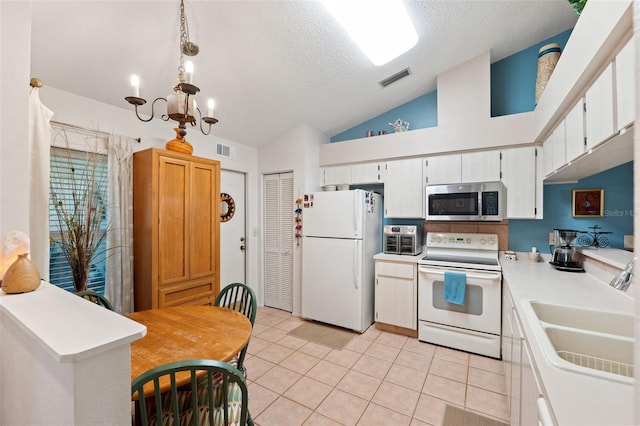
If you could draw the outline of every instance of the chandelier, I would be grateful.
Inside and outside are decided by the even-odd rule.
[[[145,119],[139,115],[138,107],[144,105],[147,101],[139,95],[139,79],[134,74],[130,79],[135,95],[125,97],[126,101],[135,107],[135,112],[138,119],[144,122],[149,122],[155,117],[155,103],[164,100],[167,104],[167,112],[160,117],[165,121],[173,120],[179,123],[176,130],[178,139],[185,142],[183,138],[186,134],[186,124],[188,123],[195,127],[197,123],[196,114],[200,117],[199,124],[200,131],[205,135],[209,135],[212,125],[219,121],[213,117],[214,100],[209,98],[207,116],[203,116],[195,100],[195,95],[201,90],[193,82],[193,64],[189,60],[185,65],[184,56],[195,56],[200,52],[197,44],[190,41],[187,21],[184,9],[184,0],[180,1],[180,56],[178,70],[178,82],[173,88],[174,93],[164,97],[158,97],[152,102],[150,118]],[[202,122],[208,124],[206,132]]]

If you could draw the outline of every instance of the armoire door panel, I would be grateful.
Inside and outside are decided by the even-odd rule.
[[[188,187],[190,170],[188,162],[161,156],[160,161],[159,186],[159,235],[159,286],[189,279],[187,266],[188,262],[189,222],[190,214]]]
[[[215,203],[219,203],[219,195],[214,192],[215,180],[215,171],[213,166],[197,164],[192,164],[191,175],[191,192],[190,196],[191,210],[190,247],[190,263],[189,274],[191,279],[212,275],[215,271],[214,259],[215,253],[215,241],[211,237],[213,233],[215,209]]]

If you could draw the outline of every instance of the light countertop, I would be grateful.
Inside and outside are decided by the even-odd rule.
[[[534,300],[554,304],[567,305],[629,314],[634,315],[634,301],[629,294],[615,289],[587,273],[581,273],[558,271],[546,261],[536,263],[528,261],[526,253],[519,253],[517,261],[506,261],[501,258],[504,286],[510,290],[525,337],[531,349],[534,360],[549,402],[557,420],[560,425],[601,425],[634,424],[633,385],[603,379],[558,368],[549,361],[543,351],[538,325],[530,314],[529,300]],[[626,264],[626,253],[621,250],[604,252],[599,249],[599,253],[593,250],[592,257],[610,264]]]
[[[379,253],[373,256],[374,260],[380,260],[400,262],[415,263],[419,260],[425,255],[426,255],[426,251],[423,249],[421,253],[417,255],[403,255],[393,254]]]

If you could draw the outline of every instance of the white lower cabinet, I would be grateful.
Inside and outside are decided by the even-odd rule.
[[[417,263],[375,260],[375,321],[408,329],[417,330]]]

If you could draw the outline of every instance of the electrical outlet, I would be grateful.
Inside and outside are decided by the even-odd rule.
[[[633,235],[624,235],[624,248],[626,249],[630,249],[634,248]]]
[[[549,235],[549,245],[554,245],[555,243],[555,236],[554,232],[550,232]]]

